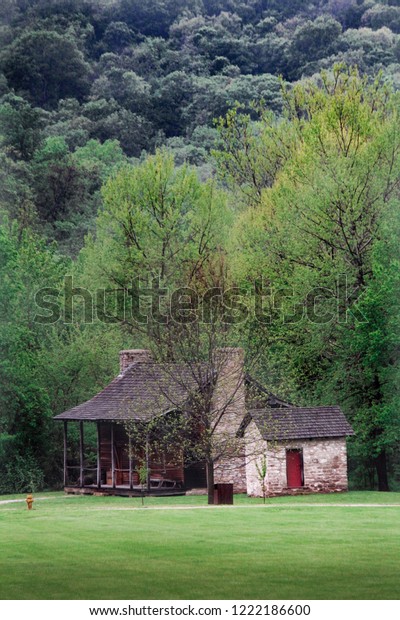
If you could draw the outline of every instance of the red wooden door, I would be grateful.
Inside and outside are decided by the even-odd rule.
[[[287,476],[287,487],[299,487],[303,486],[303,467],[302,454],[300,450],[287,450],[286,454]]]

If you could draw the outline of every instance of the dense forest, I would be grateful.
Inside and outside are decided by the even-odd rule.
[[[168,326],[155,319],[144,324],[125,311],[126,296],[132,300],[132,282],[154,280],[169,291],[188,286],[199,295],[212,288],[239,291],[254,311],[223,323],[224,338],[244,348],[257,367],[253,370],[271,389],[298,404],[340,404],[357,432],[349,444],[351,485],[358,488],[400,489],[399,307],[399,171],[400,2],[396,0],[12,0],[2,0],[0,10],[0,493],[60,486],[62,461],[60,429],[51,417],[91,397],[117,373],[119,348],[157,345]],[[256,302],[263,298],[262,314]]]

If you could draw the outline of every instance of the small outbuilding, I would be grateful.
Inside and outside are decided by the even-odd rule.
[[[312,492],[335,492],[348,490],[346,437],[353,434],[353,430],[339,407],[297,407],[289,406],[276,409],[253,409],[248,412],[244,434],[247,453],[246,466],[246,480],[247,494],[260,497],[263,493],[260,477],[260,455],[264,456],[267,465],[264,485],[268,495],[293,494]]]

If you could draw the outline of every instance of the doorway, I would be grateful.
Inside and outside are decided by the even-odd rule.
[[[304,486],[303,456],[302,450],[298,449],[287,449],[286,452],[286,459],[287,481],[287,487],[291,488],[295,488]]]

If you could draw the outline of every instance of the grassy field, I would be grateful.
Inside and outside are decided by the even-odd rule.
[[[60,494],[37,494],[48,499],[34,502],[34,510],[28,511],[23,503],[0,504],[0,599],[336,599],[400,598],[400,494],[386,493],[353,492],[348,494],[277,498],[268,500],[265,507],[258,501],[236,495],[234,507],[199,508],[205,504],[205,497],[152,498],[147,501],[147,508],[141,509],[139,499],[64,496]]]

